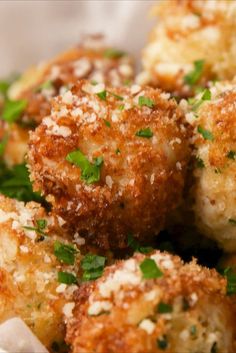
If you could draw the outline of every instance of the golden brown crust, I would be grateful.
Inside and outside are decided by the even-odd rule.
[[[47,215],[44,209],[37,204],[33,202],[26,204],[0,196],[0,323],[13,317],[19,317],[23,320],[46,347],[51,351],[51,346],[54,341],[63,342],[65,333],[64,314],[73,303],[72,292],[78,286],[71,286],[61,285],[57,279],[58,271],[66,271],[76,273],[78,270],[78,263],[73,266],[62,264],[54,254],[54,244],[56,240],[64,243],[68,243],[64,236],[63,240],[55,230],[59,228],[59,224],[62,220]],[[47,221],[47,225],[43,231],[46,235],[42,237],[37,232],[26,229],[25,227],[30,227],[37,228],[36,220],[43,220]]]
[[[31,174],[35,189],[41,189],[53,204],[54,211],[65,219],[68,227],[103,247],[126,247],[127,236],[130,232],[141,239],[146,240],[160,231],[164,225],[166,214],[178,204],[183,186],[186,166],[188,160],[187,131],[183,123],[183,116],[174,101],[168,100],[168,96],[160,91],[137,86],[116,89],[102,86],[93,86],[83,80],[69,92],[54,101],[50,119],[46,118],[31,136],[29,158]],[[78,149],[92,162],[95,157],[103,157],[103,164],[101,170],[101,177],[99,181],[89,185],[81,179],[81,169],[66,161],[66,155]],[[140,107],[138,103],[140,96],[144,96],[154,102],[152,109],[146,106]],[[150,139],[135,136],[138,131],[149,127],[153,135]],[[96,93],[88,93],[84,91],[106,89],[108,93],[106,100],[100,99]]]
[[[121,353],[162,352],[164,348],[167,353],[194,351],[211,352],[212,346],[216,345],[219,352],[231,351],[233,344],[233,315],[230,308],[230,300],[225,297],[226,281],[218,275],[216,271],[201,267],[194,262],[184,265],[179,258],[158,251],[146,256],[137,254],[132,258],[107,268],[102,278],[91,284],[86,284],[80,288],[75,298],[76,304],[73,315],[67,326],[67,342],[72,345],[72,353],[100,352],[99,353],[111,352]],[[145,258],[152,258],[164,274],[161,278],[147,280],[143,279],[139,266]],[[165,313],[158,310],[160,303],[168,304],[169,311]],[[164,340],[167,345],[163,348],[160,342]],[[191,332],[194,326],[194,333],[191,337]],[[213,318],[213,310],[215,310],[215,315]]]
[[[153,9],[153,15],[158,17],[158,22],[151,32],[149,42],[143,50],[143,61],[144,71],[140,76],[141,81],[144,80],[154,85],[181,97],[193,96],[196,86],[206,86],[210,80],[219,79],[232,79],[236,72],[236,67],[234,63],[235,51],[234,38],[236,30],[234,18],[236,11],[235,2],[232,0],[227,1],[223,0],[164,0],[159,2]],[[194,69],[194,62],[198,60],[204,60],[203,70],[200,78],[193,86],[186,83],[183,77]]]

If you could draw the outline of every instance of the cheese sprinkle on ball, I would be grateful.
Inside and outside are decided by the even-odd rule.
[[[234,316],[231,309],[232,304],[230,298],[226,297],[226,280],[215,271],[200,266],[194,261],[184,264],[179,257],[156,251],[147,256],[138,254],[125,261],[121,261],[107,268],[103,276],[95,282],[83,285],[75,294],[75,307],[67,326],[67,342],[71,345],[73,353],[88,353],[92,352],[107,353],[159,353],[164,352],[171,353],[188,352],[217,353],[233,352],[234,328]]]
[[[174,101],[161,91],[134,85],[129,88],[112,88],[103,84],[92,84],[88,81],[81,81],[73,89],[53,100],[51,113],[31,135],[29,151],[29,161],[31,176],[35,189],[42,190],[52,204],[54,212],[66,220],[65,226],[78,233],[86,239],[106,248],[118,248],[127,246],[127,238],[130,233],[134,236],[146,241],[159,233],[164,226],[166,215],[178,205],[181,197],[189,151],[187,139],[188,132],[184,123],[184,117]]]

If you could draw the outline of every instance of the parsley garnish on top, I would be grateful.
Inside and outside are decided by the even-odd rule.
[[[188,102],[191,106],[191,108],[194,112],[195,111],[201,106],[204,101],[212,100],[211,99],[211,91],[209,89],[205,89],[202,94],[200,98],[199,99],[191,98],[188,100]]]
[[[227,153],[226,157],[227,155],[227,158],[234,160],[236,159],[236,152],[232,150],[231,150]]]
[[[26,107],[28,103],[27,100],[23,100],[25,99],[21,100],[6,100],[4,105],[2,115],[2,119],[10,123],[12,123],[16,121],[20,116]]]
[[[155,102],[151,99],[148,97],[143,96],[139,96],[138,102],[139,106],[146,106],[150,108],[154,108],[153,107],[155,104]]]
[[[190,86],[192,86],[196,84],[200,79],[203,73],[204,65],[205,61],[203,60],[197,60],[195,61],[194,62],[194,69],[184,76],[184,82]]]
[[[77,279],[75,275],[69,272],[67,272],[59,271],[58,274],[58,282],[61,283],[67,284],[69,285],[73,284],[77,284]]]
[[[78,150],[71,152],[66,156],[66,160],[71,163],[75,165],[81,169],[81,179],[85,181],[87,184],[91,184],[96,182],[100,180],[100,171],[103,163],[103,159],[102,157],[98,157],[94,159],[94,164],[90,163],[89,161],[82,152],[78,149]]]
[[[142,273],[144,279],[153,279],[162,277],[163,275],[162,271],[159,268],[154,260],[149,258],[146,258],[139,266]]]
[[[82,260],[81,262],[81,266],[84,272],[83,273],[82,279],[85,281],[93,280],[98,278],[102,276],[106,260],[106,258],[105,257],[92,254],[87,254]]]
[[[7,167],[4,162],[0,162],[0,193],[11,198],[14,198],[20,201],[28,202],[29,201],[34,201],[42,203],[46,202],[42,198],[39,193],[33,192],[32,185],[29,178],[29,173],[27,168],[25,164],[18,164],[11,168]]]
[[[213,135],[210,131],[205,129],[199,125],[197,129],[197,130],[202,136],[205,140],[208,140],[213,141],[214,139]]]
[[[104,56],[104,57],[108,58],[115,59],[123,57],[123,56],[127,54],[125,52],[118,49],[113,48],[109,48],[105,50],[103,54]]]
[[[164,350],[168,347],[168,343],[166,335],[163,335],[163,337],[158,339],[157,340],[157,346],[162,350]]]
[[[47,221],[43,219],[38,219],[40,220],[36,220],[36,225],[35,227],[29,226],[24,226],[23,228],[27,230],[35,231],[38,234],[44,237],[48,235],[45,234],[45,229],[47,226]]]
[[[201,157],[196,156],[196,167],[202,169],[205,167],[204,161],[200,158]]]
[[[44,82],[36,88],[36,92],[40,92],[44,90],[49,90],[54,88],[53,83],[51,80],[49,80]]]
[[[0,142],[0,158],[3,154],[8,140],[8,135],[6,134],[5,134]]]
[[[140,245],[138,241],[134,238],[132,234],[129,234],[128,237],[128,246],[133,249],[134,252],[139,252],[145,254],[147,254],[153,250],[153,248],[149,246],[150,247],[145,247]]]
[[[140,130],[136,132],[135,136],[146,138],[150,138],[153,137],[153,133],[149,127],[148,128],[140,129]]]
[[[78,252],[78,251],[73,244],[64,244],[58,241],[57,240],[54,244],[54,253],[57,258],[62,262],[68,265],[74,265],[75,261],[75,256]]]
[[[100,99],[105,101],[107,97],[107,92],[108,91],[104,90],[98,93],[95,94],[100,98]]]
[[[234,270],[230,267],[229,267],[224,270],[223,275],[226,277],[227,281],[227,295],[232,295],[236,294],[236,274]]]
[[[162,302],[160,302],[157,308],[157,312],[160,313],[164,314],[167,313],[171,313],[173,310],[172,306],[169,304]]]

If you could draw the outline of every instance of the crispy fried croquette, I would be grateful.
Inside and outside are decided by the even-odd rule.
[[[193,209],[195,216],[195,222],[200,231],[204,234],[216,240],[222,248],[229,252],[236,251],[236,186],[235,182],[236,174],[236,120],[235,116],[236,102],[236,82],[228,82],[216,83],[210,90],[200,94],[190,104],[191,111],[186,114],[187,119],[194,127],[194,134],[192,140],[195,150],[194,185],[191,191],[190,195],[193,200]],[[205,94],[205,100],[202,98]]]
[[[159,2],[153,9],[153,15],[158,17],[158,22],[150,34],[150,39],[143,51],[143,64],[144,70],[139,77],[139,83],[148,82],[167,91],[169,91],[178,96],[186,96],[193,95],[195,86],[205,86],[209,80],[217,79],[220,80],[232,79],[236,73],[236,66],[235,62],[236,50],[235,38],[236,32],[236,25],[235,21],[236,13],[236,4],[234,0],[164,0]]]
[[[183,122],[183,117],[174,100],[168,99],[169,95],[156,90],[135,85],[129,88],[110,88],[103,84],[93,85],[86,81],[81,81],[78,85],[53,101],[51,115],[45,118],[40,126],[31,135],[29,151],[29,163],[35,190],[42,190],[52,204],[55,212],[67,221],[66,225],[87,239],[105,248],[117,248],[127,246],[127,237],[129,233],[145,241],[156,235],[164,226],[166,216],[180,201],[188,155],[187,130]]]
[[[55,254],[55,243],[62,250],[69,249],[64,246],[69,243],[57,235],[55,231],[63,221],[60,218],[48,216],[40,205],[33,202],[26,204],[0,196],[0,323],[13,317],[19,317],[23,320],[46,347],[51,351],[51,345],[55,342],[62,343],[64,339],[65,329],[63,315],[70,315],[70,311],[73,306],[71,303],[72,293],[77,287],[75,284],[72,285],[60,283],[59,274],[60,272],[72,274],[76,275],[78,265],[76,261],[70,261],[70,265],[62,261],[63,257]],[[74,257],[79,260],[79,253],[74,245],[70,248]]]
[[[231,301],[226,295],[226,280],[215,271],[200,266],[194,261],[184,264],[179,257],[156,251],[147,256],[138,254],[126,261],[121,261],[114,265],[107,268],[103,276],[95,282],[86,284],[75,293],[75,308],[67,326],[67,342],[71,345],[73,353],[88,353],[92,352],[107,353],[143,353],[166,352],[170,353],[188,352],[217,353],[233,352],[234,328],[234,315],[231,309]]]
[[[27,149],[28,135],[28,131],[32,129],[41,122],[44,117],[50,114],[50,103],[51,99],[69,88],[80,79],[86,78],[94,82],[102,82],[117,86],[132,82],[134,77],[134,71],[133,62],[130,56],[123,51],[106,46],[99,36],[89,38],[76,47],[46,62],[28,70],[11,86],[8,92],[9,98],[11,101],[26,100],[26,106],[19,114],[17,120],[18,124],[6,124],[6,132],[8,135],[8,141],[5,151],[4,158],[8,165],[12,166],[15,162],[22,163]],[[15,143],[19,143],[21,149],[16,157]]]

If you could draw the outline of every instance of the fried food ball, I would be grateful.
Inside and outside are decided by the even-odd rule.
[[[55,231],[63,221],[59,218],[57,218],[47,215],[42,207],[36,203],[32,202],[27,204],[0,196],[0,323],[13,317],[20,317],[29,327],[44,345],[51,351],[51,347],[56,341],[59,346],[63,341],[65,332],[64,322],[63,318],[64,314],[69,315],[73,304],[71,304],[73,290],[77,289],[77,285],[68,285],[59,282],[59,272],[65,272],[76,275],[78,266],[76,259],[74,266],[72,260],[69,265],[62,261],[63,251],[65,256],[65,244],[69,244],[67,240]],[[72,252],[79,262],[79,253],[73,244]],[[55,243],[61,251],[55,255]]]
[[[234,352],[233,346],[235,337],[234,320],[234,315],[231,309],[231,301],[226,295],[226,279],[222,277],[215,271],[200,266],[194,261],[184,264],[179,257],[156,251],[149,255],[136,254],[131,258],[108,267],[102,277],[94,282],[83,285],[75,295],[75,307],[67,325],[67,342],[71,345],[73,353],[105,352],[116,353],[146,353],[165,352],[171,353],[188,352],[217,353]]]
[[[51,115],[43,120],[42,124],[31,134],[29,152],[29,163],[35,190],[42,190],[52,204],[55,212],[67,221],[67,225],[91,242],[105,248],[117,248],[127,246],[127,237],[129,233],[145,241],[157,234],[163,228],[167,214],[178,204],[183,186],[186,166],[189,152],[187,138],[188,132],[183,122],[183,117],[174,100],[169,100],[169,95],[156,90],[135,85],[129,88],[110,88],[102,84],[92,85],[87,81],[81,81],[78,85],[53,101]]]
[[[217,83],[210,90],[197,96],[190,106],[191,111],[186,114],[187,119],[194,127],[194,131],[192,142],[194,144],[195,164],[193,173],[195,178],[194,185],[191,190],[190,195],[193,202],[191,206],[195,215],[195,222],[199,230],[204,234],[216,240],[225,251],[230,252],[236,251],[236,186],[235,182],[236,174],[236,121],[235,117],[236,101],[236,81]]]
[[[4,157],[8,165],[12,166],[16,163],[22,163],[27,149],[28,135],[28,131],[34,129],[42,120],[46,116],[50,114],[50,103],[51,99],[69,88],[80,79],[85,78],[95,82],[102,82],[117,86],[133,81],[134,73],[133,61],[129,55],[123,51],[106,46],[101,37],[89,37],[78,46],[61,54],[57,57],[35,67],[31,68],[22,75],[10,88],[8,93],[10,100],[26,100],[27,104],[18,118],[18,124],[6,124],[6,132],[8,135],[8,141]],[[17,142],[21,147],[17,157],[14,147]]]
[[[151,32],[149,42],[143,50],[143,64],[144,70],[139,77],[139,83],[149,82],[154,85],[181,97],[186,96],[193,95],[195,86],[205,86],[209,80],[215,79],[222,80],[232,79],[236,73],[236,66],[235,62],[236,50],[235,38],[236,32],[236,25],[235,21],[236,13],[236,4],[234,0],[164,0],[159,2],[153,9],[152,14],[158,18],[158,22]]]

